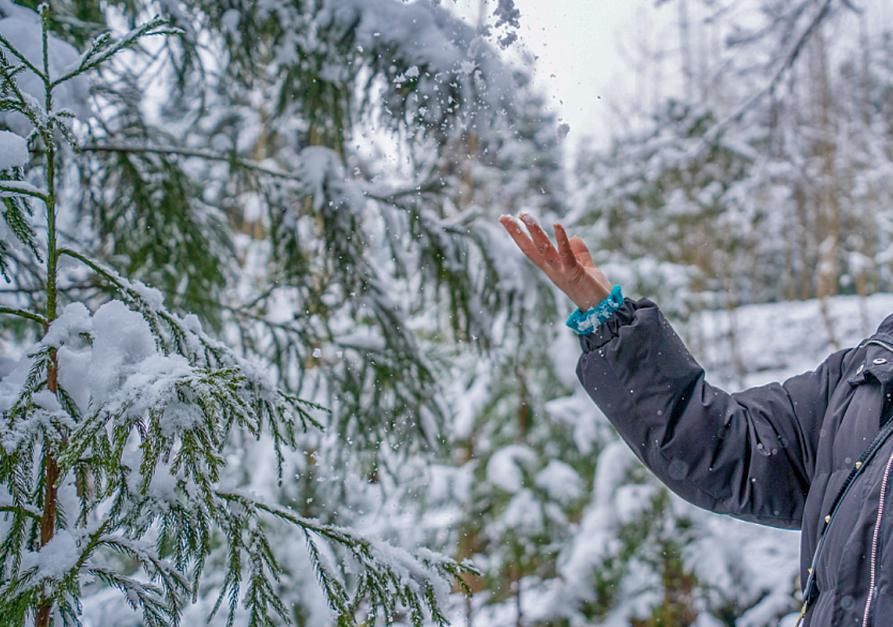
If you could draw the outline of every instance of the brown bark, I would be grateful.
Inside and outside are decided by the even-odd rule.
[[[59,468],[52,451],[48,449],[45,455],[45,490],[43,514],[40,523],[40,547],[44,546],[51,541],[54,535],[58,504],[57,499],[57,483],[59,476]],[[52,604],[52,600],[43,598],[37,609],[35,627],[49,627]],[[51,356],[51,361],[48,371],[47,389],[55,394],[57,390],[57,368],[55,351]]]

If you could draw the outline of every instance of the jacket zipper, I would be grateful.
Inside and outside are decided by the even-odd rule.
[[[820,534],[808,572],[807,580],[803,594],[803,603],[795,627],[799,627],[804,619],[815,594],[815,566],[826,535],[827,530],[843,498],[847,494],[855,479],[864,469],[866,465],[877,452],[880,447],[893,432],[893,415],[891,415],[872,443],[862,454],[852,470],[832,503],[831,512],[827,517],[826,522]],[[860,343],[859,347],[869,344],[877,344],[893,352],[893,345],[875,338],[871,338]],[[883,478],[885,487],[893,454]],[[869,608],[866,603],[866,617]],[[883,506],[878,506],[881,513]]]
[[[893,453],[891,453],[886,465],[882,480],[879,498],[878,511],[873,532],[870,556],[870,572],[869,589],[862,621],[862,627],[867,627],[869,623],[869,619],[872,601],[874,600],[875,592],[877,557],[879,535],[885,504],[885,499],[890,471],[893,464]],[[874,343],[890,350],[893,351],[893,346],[881,340],[873,339],[867,343]]]
[[[893,414],[891,416],[870,446],[861,454],[834,500],[833,500],[830,514],[826,517],[826,522],[821,531],[808,571],[808,576],[803,595],[803,602],[798,620],[795,627],[799,627],[805,616],[815,594],[816,576],[815,567],[829,528],[844,498],[853,484],[856,477],[864,471],[867,465],[876,454],[885,441],[893,434]]]
[[[872,539],[870,557],[870,573],[869,590],[863,615],[862,627],[867,627],[871,605],[874,597],[876,574],[876,563],[878,544],[879,531],[884,511],[884,504],[890,470],[893,463],[893,453],[891,453],[886,465],[882,480],[879,501],[878,510]]]

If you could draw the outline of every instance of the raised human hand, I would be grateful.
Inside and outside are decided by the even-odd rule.
[[[520,218],[529,233],[525,232],[517,220],[508,214],[500,216],[499,221],[508,232],[522,252],[560,289],[582,310],[588,309],[599,303],[610,294],[612,285],[605,275],[593,262],[592,257],[585,243],[576,235],[569,239],[565,230],[561,224],[554,224],[557,249],[550,238],[533,217],[526,213],[521,213]]]

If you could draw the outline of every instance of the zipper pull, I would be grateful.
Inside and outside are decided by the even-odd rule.
[[[803,602],[798,619],[794,627],[800,627],[806,615],[809,606],[814,597],[815,587],[815,577],[814,566],[810,566],[807,570],[808,576],[806,584],[804,588],[803,597]]]

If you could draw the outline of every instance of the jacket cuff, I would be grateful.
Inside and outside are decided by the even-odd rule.
[[[591,334],[595,329],[613,315],[621,306],[623,302],[623,296],[620,284],[615,284],[607,297],[594,306],[584,311],[577,308],[572,312],[566,321],[566,325],[579,335]]]
[[[649,306],[656,306],[650,299],[644,298],[634,300],[625,296],[621,305],[610,317],[588,334],[579,336],[580,346],[584,352],[592,351],[601,347],[619,335],[621,327],[631,324],[634,320],[638,309]]]

